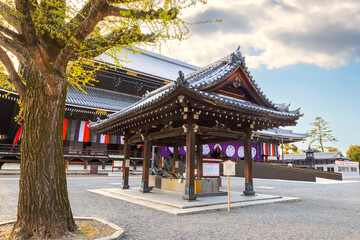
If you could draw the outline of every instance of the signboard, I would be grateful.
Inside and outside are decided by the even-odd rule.
[[[113,167],[122,167],[122,161],[114,160],[113,163]]]
[[[234,176],[235,174],[235,165],[236,163],[230,160],[223,162],[223,175],[230,176]]]
[[[203,161],[207,161],[216,162],[222,162],[222,159],[207,158],[206,158],[203,158]]]
[[[219,177],[220,175],[220,164],[218,163],[203,163],[203,176],[206,177]]]
[[[175,168],[179,168],[179,161],[175,161]]]
[[[335,165],[350,166],[359,166],[359,162],[344,161],[335,161]]]
[[[108,154],[109,158],[122,159],[124,158],[124,155],[113,155],[109,154],[109,156]]]
[[[130,167],[130,159],[126,159],[125,162],[125,166],[126,168]]]
[[[226,160],[228,161],[223,162],[223,175],[226,175],[227,177],[228,195],[228,212],[230,212],[230,176],[234,176],[235,174],[235,165],[236,163],[230,160]]]

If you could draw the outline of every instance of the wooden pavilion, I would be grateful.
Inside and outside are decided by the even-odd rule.
[[[109,116],[107,119],[92,123],[89,126],[94,133],[120,135],[125,137],[122,188],[126,190],[129,186],[128,178],[129,174],[129,161],[130,144],[144,144],[143,169],[141,187],[141,192],[149,192],[149,170],[152,145],[169,146],[174,147],[174,161],[178,161],[178,147],[186,145],[186,170],[184,199],[189,200],[197,199],[194,191],[195,171],[195,154],[197,154],[197,178],[202,179],[202,144],[232,141],[244,141],[245,175],[245,195],[254,195],[252,171],[251,145],[252,131],[292,125],[296,125],[296,121],[301,115],[299,109],[292,111],[288,110],[288,105],[272,103],[260,90],[245,66],[245,59],[237,48],[235,52],[220,60],[185,76],[180,72],[177,80],[149,93],[145,94],[141,100],[126,108]]]

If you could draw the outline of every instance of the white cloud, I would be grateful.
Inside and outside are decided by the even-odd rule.
[[[193,21],[221,18],[224,22],[199,25],[193,28],[189,39],[180,43],[174,42],[169,44],[170,53],[166,51],[162,53],[199,66],[205,65],[220,58],[233,51],[240,45],[243,53],[247,58],[247,63],[252,69],[264,64],[269,68],[278,68],[299,63],[315,64],[322,67],[335,67],[360,60],[360,2],[356,0],[263,0],[256,1],[250,0],[231,0],[223,1],[209,0],[207,5],[190,9],[183,13],[186,20]],[[250,56],[254,50],[259,54]]]

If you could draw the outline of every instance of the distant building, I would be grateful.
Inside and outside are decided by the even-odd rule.
[[[359,176],[359,163],[357,162],[350,161],[348,157],[343,156],[341,152],[328,152],[324,153],[315,153],[314,155],[315,159],[313,163],[314,166],[317,170],[331,172],[342,173],[343,177],[354,177]],[[300,154],[285,154],[284,157],[285,161],[294,165],[300,168],[308,168],[310,163],[306,160],[306,156],[305,152]]]

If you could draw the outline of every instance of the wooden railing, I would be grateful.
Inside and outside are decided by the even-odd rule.
[[[73,149],[66,147],[64,147],[63,152],[64,155],[68,155],[93,156],[98,156],[119,155],[123,155],[123,152],[119,150],[106,150],[102,151],[86,150],[79,150]],[[14,146],[11,144],[0,144],[0,154],[3,153],[2,155],[11,155],[12,153],[17,154],[21,153],[20,152],[20,145]],[[136,151],[131,151],[130,154],[131,157],[142,158],[142,152]]]
[[[14,146],[11,144],[0,144],[0,152],[16,153],[20,153],[20,146],[16,145],[18,146]]]

